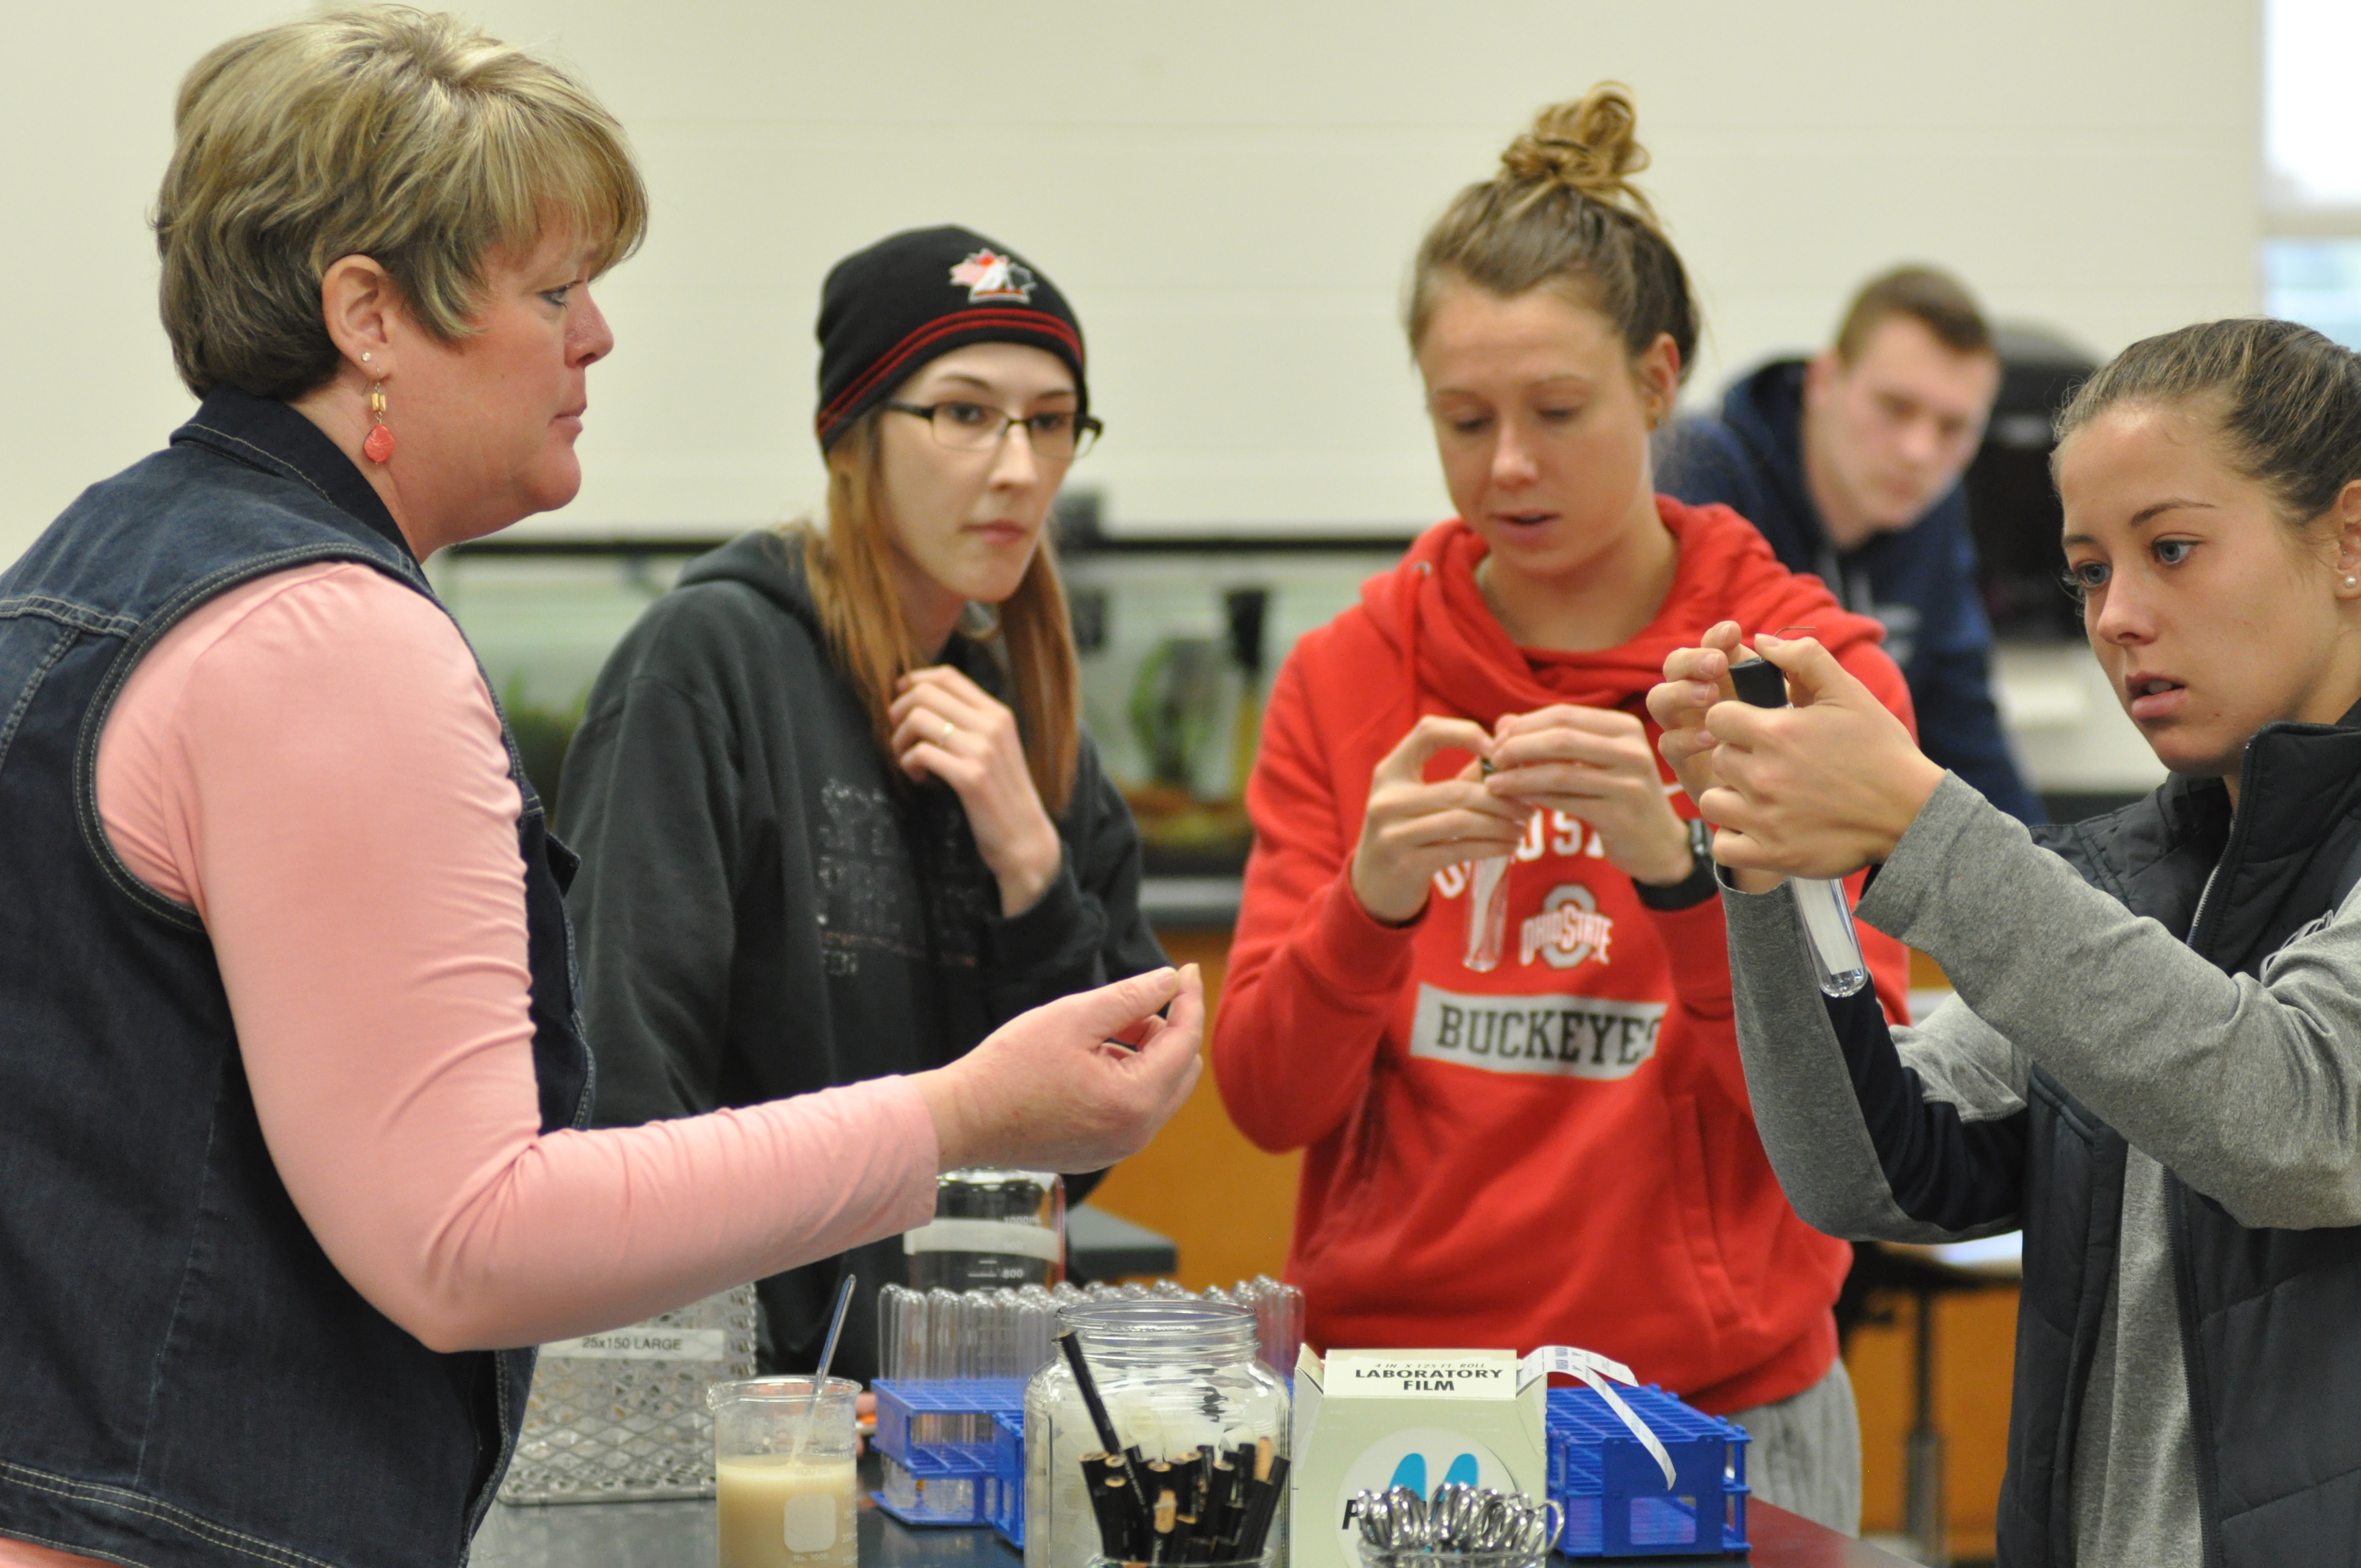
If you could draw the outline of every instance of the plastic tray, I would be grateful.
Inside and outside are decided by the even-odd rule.
[[[1024,1547],[1026,1476],[1023,1419],[1021,1413],[996,1412],[994,1417],[994,1483],[988,1512],[992,1527],[1010,1544],[1021,1551]]]
[[[1565,1508],[1566,1521],[1557,1549],[1570,1557],[1741,1553],[1750,1550],[1746,1535],[1745,1431],[1732,1423],[1694,1409],[1654,1386],[1618,1388],[1619,1395],[1654,1432],[1674,1462],[1676,1483],[1667,1489],[1660,1465],[1598,1393],[1586,1386],[1549,1390],[1545,1420],[1550,1493]]]
[[[1021,1435],[1024,1381],[1013,1379],[879,1380],[872,1385],[877,1398],[876,1445],[884,1461],[885,1486],[873,1497],[884,1511],[907,1525],[971,1526],[991,1524],[1009,1505],[1003,1499],[1012,1488],[1000,1467],[997,1419],[1012,1419]],[[964,1424],[972,1429],[967,1440],[933,1441],[922,1437],[926,1416],[983,1418]],[[1016,1514],[1021,1522],[1023,1477],[1020,1436],[1013,1478]]]

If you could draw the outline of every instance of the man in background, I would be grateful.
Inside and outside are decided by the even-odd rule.
[[[1883,623],[1887,651],[1905,674],[1924,751],[2022,821],[2042,820],[2042,806],[2019,776],[2001,731],[1989,682],[1990,625],[1981,602],[1962,476],[1978,449],[2002,371],[1989,327],[1973,298],[1957,280],[1933,269],[1905,266],[1870,281],[1850,302],[1832,347],[1811,358],[1772,361],[1730,389],[1719,416],[1685,420],[1665,432],[1658,455],[1658,489],[1691,503],[1723,502],[1754,523],[1789,570],[1817,574],[1846,605]]]

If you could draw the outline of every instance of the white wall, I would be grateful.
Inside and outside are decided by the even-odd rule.
[[[12,0],[0,14],[0,562],[10,561],[81,488],[158,446],[192,405],[173,373],[155,309],[157,262],[146,219],[170,151],[172,97],[180,78],[203,50],[228,36],[286,16],[289,6],[262,0],[213,0],[178,6],[157,0],[85,0],[68,5]]]
[[[2189,320],[2255,309],[2259,28],[2254,0],[2002,0],[1971,7],[1846,0],[1541,0],[1529,4],[1038,3],[484,0],[469,12],[503,37],[545,43],[578,66],[631,129],[654,192],[651,243],[601,288],[621,346],[594,379],[582,498],[527,528],[565,532],[731,530],[808,506],[820,486],[809,433],[818,283],[834,258],[902,225],[963,221],[1028,252],[1075,300],[1091,340],[1094,402],[1113,432],[1074,481],[1103,486],[1114,528],[1369,529],[1430,521],[1444,506],[1394,314],[1405,263],[1422,228],[1459,183],[1480,177],[1534,106],[1613,75],[1635,87],[1657,200],[1702,287],[1711,325],[1697,390],[1771,350],[1817,342],[1858,279],[1898,258],[1937,258],[1962,271],[1999,315],[2049,323],[2100,352]],[[269,15],[269,6],[118,1],[38,9],[19,1],[0,76],[0,560],[9,559],[79,487],[154,445],[181,409],[152,312],[153,256],[139,222],[162,164],[171,81],[202,47]]]

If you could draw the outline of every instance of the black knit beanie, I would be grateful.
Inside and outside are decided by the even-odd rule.
[[[983,342],[1007,342],[1037,346],[1057,355],[1072,370],[1079,403],[1087,410],[1083,345],[1078,323],[1063,296],[1047,278],[1010,249],[961,226],[942,226],[897,234],[840,260],[826,278],[817,331],[821,348],[817,433],[823,452],[859,417],[930,360],[961,346]]]

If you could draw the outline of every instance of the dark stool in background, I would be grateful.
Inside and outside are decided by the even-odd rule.
[[[1070,1208],[1067,1216],[1067,1277],[1077,1286],[1133,1276],[1169,1276],[1178,1269],[1178,1245],[1170,1238],[1084,1203]]]

